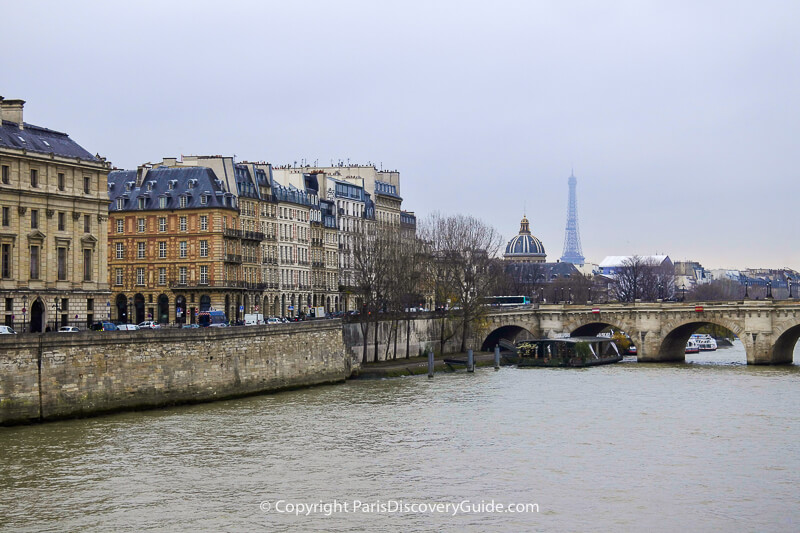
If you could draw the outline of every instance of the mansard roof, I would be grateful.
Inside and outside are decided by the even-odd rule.
[[[23,149],[32,152],[46,154],[54,154],[61,157],[76,158],[86,161],[99,162],[98,158],[94,156],[71,139],[68,134],[33,125],[24,122],[22,130],[17,123],[3,120],[0,129],[0,148]]]
[[[139,211],[139,198],[146,200],[143,210],[162,210],[212,208],[222,208],[237,209],[237,201],[235,195],[225,190],[223,182],[217,178],[212,169],[205,167],[158,167],[149,170],[142,180],[140,187],[136,186],[137,170],[116,170],[109,173],[108,184],[110,202],[109,211]],[[117,208],[117,198],[122,198],[125,202],[121,210]],[[165,207],[160,207],[160,197],[166,197]],[[186,197],[185,207],[180,206],[180,197]]]

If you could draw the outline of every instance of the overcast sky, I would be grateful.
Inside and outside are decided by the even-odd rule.
[[[578,207],[584,255],[595,263],[607,255],[666,253],[674,260],[696,259],[709,268],[800,267],[800,2],[781,2],[576,2],[298,1],[254,2],[49,2],[0,0],[0,96],[25,99],[25,121],[63,131],[92,153],[98,152],[122,169],[180,154],[220,154],[279,163],[349,160],[400,170],[404,207],[422,217],[435,210],[476,214],[509,238],[517,233],[523,209],[553,262],[562,254],[570,168],[578,179]]]

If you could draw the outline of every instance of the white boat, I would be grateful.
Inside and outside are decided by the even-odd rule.
[[[699,353],[700,349],[698,343],[692,338],[690,338],[687,342],[686,346],[685,351],[686,354],[690,354]]]
[[[718,347],[715,339],[711,335],[707,334],[694,334],[691,338],[696,342],[698,346],[700,351],[715,351]]]

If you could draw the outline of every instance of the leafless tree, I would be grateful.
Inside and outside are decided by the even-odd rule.
[[[631,302],[636,300],[651,301],[658,299],[672,299],[675,293],[674,270],[670,264],[661,264],[652,259],[634,255],[624,260],[622,264],[616,271],[613,286],[616,298],[620,301]]]
[[[735,300],[743,298],[745,293],[745,289],[742,285],[731,280],[714,280],[710,282],[696,285],[686,294],[686,299],[693,301],[712,301]]]
[[[365,225],[364,231],[355,235],[353,240],[354,286],[359,296],[361,303],[359,321],[364,343],[362,357],[362,363],[368,363],[368,335],[371,323],[375,329],[375,352],[374,359],[378,361],[377,346],[377,333],[378,311],[383,307],[387,294],[391,263],[390,258],[392,243],[391,236],[387,237],[386,233],[380,231],[376,223],[372,222]]]
[[[461,351],[465,350],[471,324],[486,312],[486,307],[483,303],[484,298],[491,294],[493,269],[493,263],[501,244],[501,236],[496,230],[475,217],[463,215],[442,216],[435,213],[425,221],[423,235],[431,250],[432,269],[437,277],[437,302],[445,295],[450,299],[460,325],[461,339]]]

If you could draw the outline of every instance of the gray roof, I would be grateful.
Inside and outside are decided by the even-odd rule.
[[[24,149],[30,152],[48,154],[52,153],[58,156],[81,159],[87,161],[97,162],[99,160],[71,139],[67,134],[25,123],[23,129],[19,129],[18,124],[3,119],[0,129],[0,147],[4,147],[16,149]]]
[[[117,210],[117,199],[121,197],[125,199],[124,207],[120,211],[138,211],[138,198],[145,198],[145,210],[169,210],[180,209],[180,196],[186,196],[187,200],[184,209],[211,208],[226,208],[237,209],[237,203],[234,195],[225,191],[223,182],[217,178],[212,169],[204,167],[158,167],[148,171],[140,187],[136,188],[137,170],[116,170],[109,173],[108,182],[111,213]],[[167,197],[166,206],[162,208],[159,201],[159,197]],[[206,196],[206,203],[202,204],[202,196]]]

